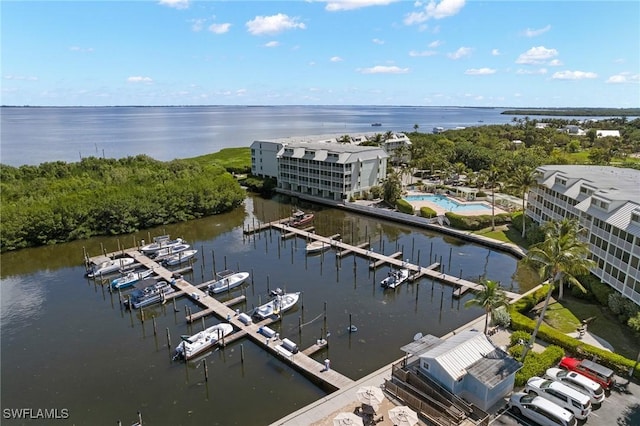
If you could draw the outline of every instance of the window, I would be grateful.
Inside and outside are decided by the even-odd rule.
[[[566,186],[567,182],[567,180],[565,178],[561,177],[556,177],[555,182],[557,184],[564,186]]]

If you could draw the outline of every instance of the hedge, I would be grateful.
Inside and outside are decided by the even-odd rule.
[[[410,203],[403,199],[398,199],[396,202],[396,209],[403,213],[413,215],[414,213],[414,209],[412,205]]]
[[[449,220],[450,224],[453,228],[465,230],[480,230],[491,226],[492,222],[492,215],[467,216],[463,216],[450,212],[446,212],[445,215]],[[495,214],[493,221],[497,226],[511,222],[511,215],[508,213]]]
[[[420,215],[423,217],[428,218],[432,218],[437,216],[437,215],[436,211],[430,208],[425,206],[420,208]]]

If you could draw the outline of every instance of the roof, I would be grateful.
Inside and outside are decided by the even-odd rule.
[[[474,364],[467,368],[468,374],[474,377],[480,382],[492,388],[499,384],[507,377],[521,369],[523,364],[511,357],[505,352],[498,348],[491,352],[485,355]]]
[[[421,358],[433,358],[455,381],[467,374],[467,369],[487,355],[491,353],[496,349],[494,346],[483,333],[473,330],[466,330],[447,339],[442,342],[421,355]]]
[[[295,142],[283,146],[276,156],[278,157],[305,158],[317,161],[327,161],[330,153],[339,155],[335,163],[345,164],[374,159],[379,159],[388,158],[388,154],[383,149],[378,147],[362,146],[347,144],[343,144],[320,142]],[[283,155],[289,149],[293,150],[292,155]],[[312,155],[311,159],[308,155]]]
[[[441,339],[435,336],[431,335],[426,335],[408,344],[401,347],[401,350],[411,355],[419,355],[425,352],[433,347],[438,345],[442,343]]]

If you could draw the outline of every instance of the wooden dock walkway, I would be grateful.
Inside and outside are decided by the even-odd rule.
[[[354,254],[354,251],[350,249],[346,249],[336,252],[336,256],[341,258],[350,254]],[[365,242],[355,246],[357,248],[365,248],[369,247],[369,242]]]

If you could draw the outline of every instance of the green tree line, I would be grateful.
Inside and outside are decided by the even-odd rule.
[[[35,166],[11,167],[0,163],[0,243],[2,251],[62,242],[102,235],[116,235],[165,224],[174,223],[229,211],[243,203],[245,192],[234,178],[219,163],[188,160],[158,161],[144,155],[119,159],[84,158],[78,163],[50,162]]]

